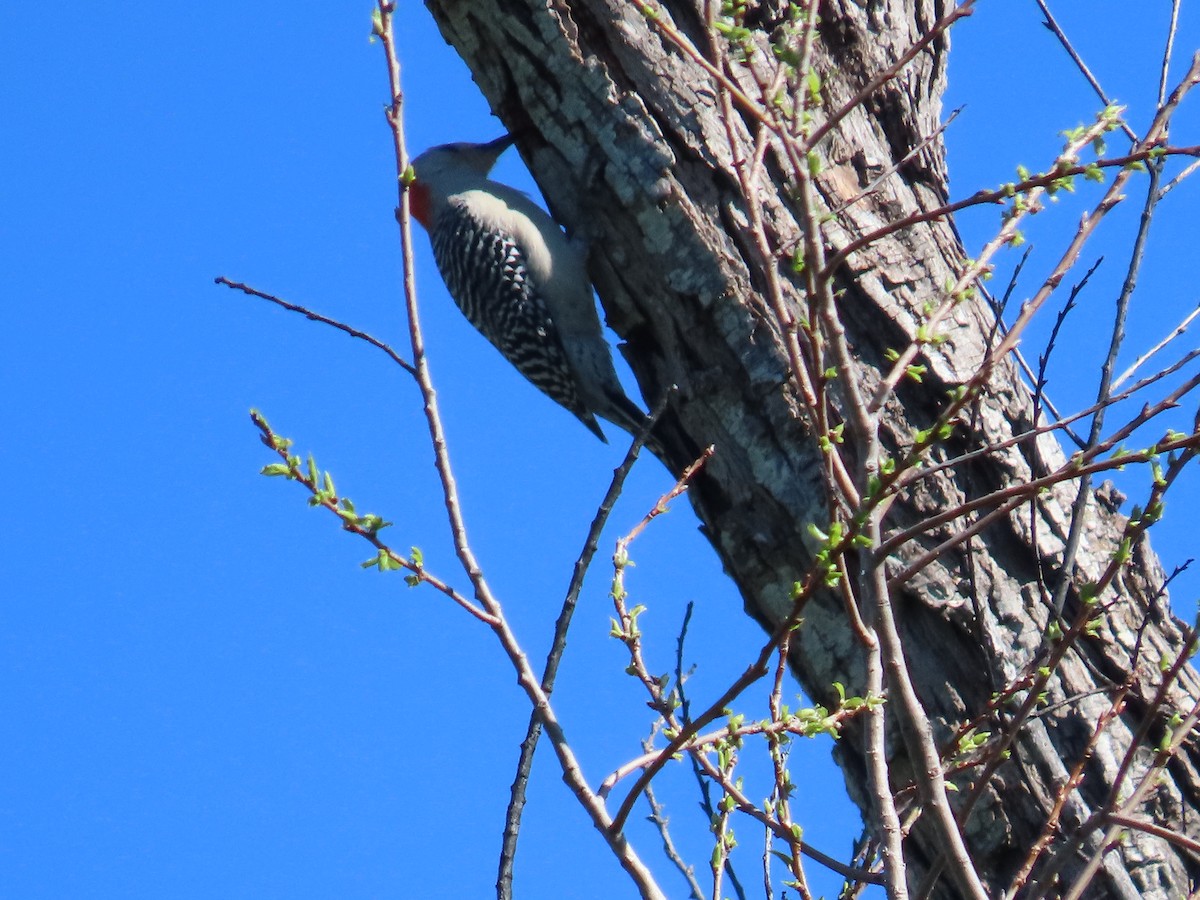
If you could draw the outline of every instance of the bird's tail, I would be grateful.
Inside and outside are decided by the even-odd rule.
[[[645,437],[645,446],[672,471],[681,470],[700,456],[701,450],[678,424],[669,409],[655,421],[622,392],[607,394],[608,404],[599,414],[634,437]]]

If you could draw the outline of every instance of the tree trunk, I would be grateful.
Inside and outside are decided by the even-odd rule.
[[[805,526],[828,523],[818,443],[806,430],[779,323],[762,297],[762,262],[746,226],[748,213],[732,168],[729,127],[740,154],[750,154],[757,126],[748,116],[724,122],[712,78],[667,42],[629,0],[427,0],[444,34],[467,62],[494,110],[514,135],[557,219],[588,240],[596,289],[649,403],[672,383],[680,388],[668,416],[697,445],[717,448],[692,496],[705,530],[754,618],[769,628],[792,610],[791,590],[813,561]],[[1099,744],[1061,818],[1065,836],[1104,802],[1129,744],[1150,708],[1160,658],[1178,653],[1184,637],[1160,593],[1164,576],[1149,546],[1141,545],[1117,582],[1120,597],[1098,631],[1071,650],[1049,685],[1048,712],[1029,720],[964,830],[983,882],[997,892],[1007,884],[1046,822],[1057,793],[1112,699],[1103,689],[1141,675],[1122,713]],[[1075,488],[1066,483],[984,530],[971,542],[929,564],[896,598],[896,611],[914,684],[941,741],[974,715],[1040,651],[1052,614],[1037,585],[1059,577]],[[905,228],[849,256],[837,276],[842,317],[863,386],[878,384],[889,348],[903,349],[916,338],[923,306],[957,276],[964,254],[950,222],[942,219]],[[835,210],[936,132],[949,42],[941,36],[843,120],[822,144],[819,186],[826,207]],[[823,111],[838,109],[921,38],[948,9],[944,0],[835,0],[822,4],[815,63],[824,80]],[[995,338],[994,315],[981,300],[959,305],[946,342],[926,354],[924,381],[902,387],[885,413],[884,442],[890,449],[911,447],[913,431],[931,424],[948,391],[974,373]],[[1001,449],[922,481],[893,506],[888,524],[899,529],[1001,487],[1029,482],[1061,464],[1064,454],[1051,437]],[[834,249],[889,222],[940,206],[947,194],[941,142],[936,139],[824,228]],[[861,690],[864,661],[839,598],[824,595],[810,602],[792,654],[793,668],[810,697],[829,703],[834,681]],[[1088,897],[1179,897],[1200,870],[1200,860],[1171,843],[1136,830],[1109,852]],[[1031,399],[1010,360],[997,370],[973,420],[958,427],[944,455],[999,443],[1033,425]],[[1181,832],[1198,818],[1200,750],[1192,743],[1147,798],[1141,816]],[[1097,578],[1116,550],[1126,519],[1093,500],[1077,562],[1076,585]],[[804,224],[795,203],[780,195],[769,156],[761,186],[767,232],[775,249],[793,247]],[[869,817],[863,734],[851,728],[837,752],[852,797]],[[913,884],[926,872],[940,849],[935,833],[920,822],[904,844]],[[664,15],[701,50],[709,46],[697,8],[679,0],[663,4]],[[960,520],[906,545],[895,557],[896,571],[964,526]],[[1196,673],[1187,668],[1170,698],[1173,708],[1189,708],[1200,695]],[[888,748],[897,789],[911,770],[902,741]],[[1062,878],[1099,851],[1099,831],[1081,847]],[[1133,772],[1146,765],[1165,724],[1155,721]],[[954,882],[943,876],[937,892],[955,897]],[[1141,654],[1131,660],[1136,632],[1144,626]]]

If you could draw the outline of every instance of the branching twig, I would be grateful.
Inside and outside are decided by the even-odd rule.
[[[263,474],[284,476],[299,483],[313,495],[310,504],[324,508],[338,516],[344,530],[363,538],[379,551],[374,564],[410,571],[411,585],[426,583],[446,596],[482,622],[491,626],[496,624],[494,613],[478,606],[442,580],[430,573],[419,561],[403,557],[379,538],[379,531],[390,524],[375,516],[358,514],[348,499],[340,496],[332,490],[332,478],[326,473],[323,480],[311,455],[307,467],[303,466],[299,458],[290,453],[291,441],[276,434],[260,413],[251,410],[251,420],[262,433],[262,442],[279,455],[284,462],[264,468]]]
[[[599,545],[599,538],[646,439],[648,432],[634,439],[622,463],[616,470],[589,528],[583,547],[573,569],[573,573],[557,620],[550,650],[543,670],[541,686],[548,697],[553,690],[569,628],[585,576]],[[497,883],[499,897],[503,900],[511,895],[512,875],[521,818],[534,755],[541,733],[541,724],[535,710],[531,715],[521,747],[515,775],[510,791],[510,800],[506,812]],[[649,419],[651,428],[665,409],[669,395],[665,395]]]

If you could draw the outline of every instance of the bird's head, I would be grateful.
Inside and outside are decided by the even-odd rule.
[[[509,135],[486,143],[460,142],[440,145],[429,148],[414,159],[412,164],[416,179],[410,187],[410,206],[413,216],[424,226],[429,227],[437,202],[454,193],[471,188],[486,179],[498,158],[515,140]]]

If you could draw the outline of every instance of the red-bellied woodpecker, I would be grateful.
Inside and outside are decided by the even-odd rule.
[[[450,294],[464,315],[529,381],[577,417],[602,440],[606,439],[594,416],[599,415],[635,435],[645,428],[649,417],[626,396],[619,383],[597,313],[582,248],[567,238],[551,217],[520,191],[487,178],[499,155],[513,143],[509,136],[484,144],[456,143],[433,147],[413,160],[415,178],[409,193],[412,215],[428,230],[436,263]]]

